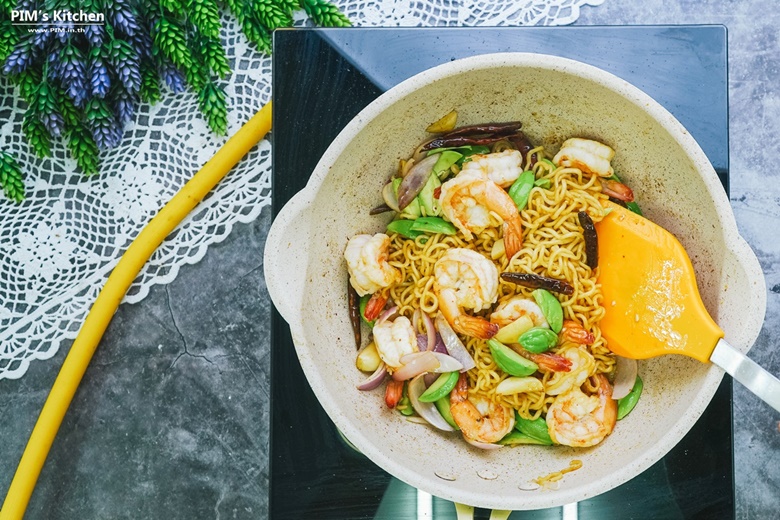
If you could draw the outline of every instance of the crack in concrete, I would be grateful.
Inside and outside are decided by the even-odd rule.
[[[168,372],[172,369],[181,357],[185,356],[202,359],[213,365],[213,361],[204,355],[191,353],[188,349],[186,340],[177,323],[170,301],[169,285],[165,285],[166,305],[170,315],[172,323],[181,341],[184,351],[178,354],[169,367]]]

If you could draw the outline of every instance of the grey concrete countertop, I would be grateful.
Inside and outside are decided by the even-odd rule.
[[[269,340],[270,306],[263,277],[262,252],[270,221],[270,207],[252,225],[237,225],[225,242],[212,246],[201,263],[183,267],[175,282],[153,288],[140,304],[121,306],[99,348],[59,432],[31,502],[27,518],[65,519],[82,518],[266,518],[268,497]],[[773,2],[754,0],[740,2],[680,0],[605,0],[601,6],[582,9],[579,25],[718,23],[729,28],[731,199],[741,233],[756,252],[766,275],[768,306],[765,325],[749,356],[776,374],[780,374],[780,277],[780,171],[774,164],[780,154],[780,13]],[[780,518],[780,416],[738,384],[734,387],[734,416],[737,516],[741,519]],[[33,425],[70,344],[65,342],[52,360],[33,363],[24,378],[0,382],[0,492],[5,493]]]

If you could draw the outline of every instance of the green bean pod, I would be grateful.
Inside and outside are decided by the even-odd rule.
[[[387,231],[391,233],[396,233],[408,238],[413,239],[423,234],[423,232],[411,229],[415,222],[414,220],[400,219],[389,222],[387,226]]]
[[[551,329],[557,334],[561,331],[563,323],[563,312],[561,304],[553,294],[544,289],[536,289],[531,293],[534,299],[541,310]]]
[[[551,330],[546,328],[534,327],[521,335],[518,341],[524,349],[530,352],[538,354],[545,352],[556,345],[558,341],[558,335]]]
[[[413,221],[410,229],[414,232],[436,233],[441,234],[452,235],[456,234],[457,230],[454,225],[439,217],[420,217]]]
[[[523,434],[538,441],[538,444],[551,445],[553,444],[545,418],[541,417],[534,420],[526,419],[516,413],[516,420],[514,428]]]
[[[522,433],[516,430],[513,430],[501,439],[498,443],[499,444],[507,446],[526,445],[548,445],[548,444],[540,440]]]
[[[535,176],[534,172],[530,171],[523,171],[507,192],[515,203],[519,210],[525,209],[531,191],[534,186]]]
[[[633,410],[640,398],[643,388],[643,382],[641,377],[637,376],[634,386],[626,396],[618,400],[617,415],[617,420],[621,420]]]

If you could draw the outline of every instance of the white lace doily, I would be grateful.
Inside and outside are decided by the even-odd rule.
[[[48,359],[56,353],[62,340],[74,338],[97,294],[125,249],[148,221],[217,150],[226,140],[211,133],[197,108],[197,98],[194,94],[166,95],[154,106],[142,105],[118,148],[102,155],[100,175],[84,178],[61,144],[54,147],[52,159],[37,159],[21,133],[24,105],[9,83],[0,79],[0,149],[14,152],[27,174],[27,198],[20,206],[0,197],[0,379],[22,377],[33,359]],[[236,222],[252,222],[270,202],[270,145],[266,139],[238,165],[157,250],[134,283],[124,301],[133,303],[144,299],[151,285],[171,282],[182,265],[201,260],[210,244],[224,240]],[[526,0],[462,3],[445,0],[336,1],[356,26],[559,25],[575,22],[583,5],[600,5],[604,0]],[[224,16],[222,36],[233,71],[225,88],[229,98],[228,135],[232,134],[271,98],[271,58],[260,55],[251,47],[230,18]]]

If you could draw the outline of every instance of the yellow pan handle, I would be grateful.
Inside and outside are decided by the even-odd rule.
[[[270,101],[241,128],[180,190],[145,227],[131,244],[110,275],[90,311],[61,368],[32,432],[8,491],[0,513],[0,520],[17,520],[23,517],[38,478],[60,425],[91,359],[112,317],[133,281],[152,254],[169,234],[255,144],[267,134],[271,127],[272,105]]]

